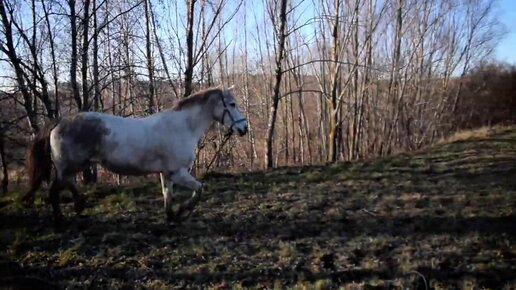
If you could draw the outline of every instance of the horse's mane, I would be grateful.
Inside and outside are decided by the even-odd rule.
[[[222,92],[221,88],[216,87],[218,88],[211,88],[200,91],[193,94],[185,98],[180,99],[179,101],[175,103],[172,108],[174,111],[178,111],[196,105],[201,104],[201,105],[207,102],[214,96],[221,96],[219,95],[223,93]]]

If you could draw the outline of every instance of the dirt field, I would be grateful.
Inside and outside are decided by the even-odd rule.
[[[136,184],[129,187],[98,186],[85,191],[89,205],[83,216],[74,216],[69,193],[63,194],[63,208],[68,221],[62,231],[56,232],[52,227],[50,207],[39,198],[35,208],[26,209],[14,201],[20,194],[15,192],[1,199],[0,220],[0,283],[13,289],[50,289],[54,287],[74,289],[116,289],[227,288],[362,289],[402,288],[407,289],[515,289],[516,283],[516,128],[498,131],[490,136],[475,137],[436,146],[429,150],[376,160],[317,167],[287,168],[236,176],[213,174],[205,177],[207,193],[190,219],[178,226],[166,225],[160,191],[157,182]],[[178,198],[185,199],[187,192],[181,192]]]

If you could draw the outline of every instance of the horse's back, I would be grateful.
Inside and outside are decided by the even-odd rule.
[[[93,142],[100,141],[101,136],[107,136],[114,131],[129,132],[137,129],[145,124],[144,118],[135,118],[118,116],[99,112],[81,112],[79,113],[61,118],[56,129],[63,137],[67,137],[75,139],[79,138],[81,136],[87,137]]]
[[[103,115],[91,112],[84,112],[73,115],[62,117],[55,128],[51,131],[51,139],[58,140],[64,143],[68,143],[81,146],[81,147],[90,148],[97,146],[102,140],[103,136],[109,133],[106,127]]]
[[[158,140],[152,127],[155,122],[152,118],[129,118],[94,112],[84,112],[76,115],[63,118],[53,132],[56,136],[52,148],[57,161],[73,167],[72,171],[76,171],[84,164],[99,163],[104,167],[116,173],[127,175],[137,175],[155,172],[160,169],[159,160],[162,156]]]
[[[134,119],[127,118],[96,112],[82,112],[77,114],[63,117],[59,120],[57,126],[51,131],[51,145],[54,155],[59,157],[60,159],[77,160],[77,162],[82,162],[95,156],[105,147],[106,143],[113,135],[113,130],[117,129],[121,132],[126,132],[128,128],[135,128]]]

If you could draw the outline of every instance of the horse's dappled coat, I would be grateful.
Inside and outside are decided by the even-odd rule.
[[[175,107],[143,118],[128,118],[96,112],[84,112],[63,118],[46,134],[41,134],[34,140],[34,144],[47,143],[40,141],[49,138],[50,152],[48,160],[38,160],[38,158],[28,158],[29,165],[38,164],[41,168],[47,162],[53,162],[57,171],[57,175],[50,189],[50,194],[55,216],[61,216],[58,200],[58,193],[65,186],[71,190],[77,203],[80,197],[74,185],[73,176],[95,162],[115,173],[126,175],[138,175],[154,173],[161,173],[163,193],[165,200],[165,209],[170,219],[172,213],[171,204],[172,186],[173,182],[199,192],[194,194],[191,200],[197,201],[203,185],[189,174],[188,170],[194,159],[194,149],[200,138],[215,120],[227,126],[230,131],[244,135],[247,131],[247,123],[239,111],[232,93],[232,88],[226,89],[215,88],[202,91],[178,102]],[[41,182],[31,182],[31,189],[23,199],[33,200],[35,191]],[[191,210],[195,202],[190,202],[178,209],[178,215],[184,210]],[[29,154],[38,150],[39,145],[32,145]]]

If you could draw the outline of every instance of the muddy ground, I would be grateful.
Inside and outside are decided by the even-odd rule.
[[[67,222],[62,230],[56,231],[52,225],[50,207],[43,202],[41,192],[34,208],[26,209],[17,202],[19,192],[2,197],[0,213],[0,283],[13,289],[108,289],[239,288],[350,289],[478,289],[482,287],[494,289],[515,289],[516,283],[516,128],[494,133],[488,137],[479,137],[436,146],[424,151],[375,160],[306,168],[285,168],[242,175],[212,174],[203,178],[207,191],[194,214],[181,225],[165,224],[161,193],[157,182],[145,182],[123,187],[100,185],[85,190],[89,206],[82,216],[74,216],[69,193],[63,195],[63,206]],[[179,192],[178,199],[185,199],[188,192]]]

